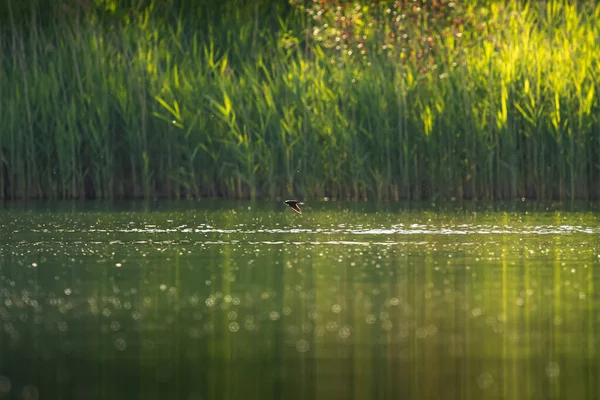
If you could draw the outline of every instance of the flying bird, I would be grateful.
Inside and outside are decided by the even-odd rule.
[[[304,203],[300,201],[294,200],[287,200],[283,202],[295,211],[300,214],[302,214],[302,210],[300,209],[298,205],[303,205]]]

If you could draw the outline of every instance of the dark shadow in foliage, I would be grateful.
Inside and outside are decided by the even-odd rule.
[[[117,23],[150,10],[155,16],[160,15],[167,21],[175,21],[182,16],[194,18],[194,30],[207,30],[209,26],[216,27],[221,24],[226,11],[234,9],[242,11],[246,10],[250,7],[255,9],[257,18],[263,26],[270,26],[274,32],[278,29],[278,18],[286,18],[293,9],[288,1],[254,0],[204,0],[200,1],[186,0],[58,0],[54,1],[44,0],[8,0],[0,2],[0,28],[8,29],[12,23],[29,26],[34,21],[42,25],[58,22],[65,22],[83,20],[89,15],[93,15],[107,23]]]

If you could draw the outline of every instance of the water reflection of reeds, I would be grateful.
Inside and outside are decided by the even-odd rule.
[[[273,233],[221,232],[217,243],[201,246],[201,238],[189,239],[193,232],[111,232],[112,221],[100,223],[105,240],[95,232],[80,232],[78,241],[69,240],[71,222],[50,224],[55,231],[33,232],[30,243],[24,233],[16,241],[7,241],[0,251],[0,392],[14,396],[37,393],[41,399],[49,393],[76,398],[142,397],[147,398],[357,398],[483,398],[595,398],[599,390],[597,380],[599,375],[596,334],[600,321],[593,269],[600,264],[600,249],[594,235],[583,232],[542,235],[489,234],[483,235],[439,235],[432,233],[405,237],[395,245],[361,244],[346,243],[344,233],[328,234],[280,233],[279,243],[273,243]],[[31,221],[22,216],[11,226],[23,233]],[[169,226],[158,214],[147,216],[159,230]],[[506,217],[499,216],[496,225],[516,224],[513,229],[525,229]],[[240,221],[231,220],[218,223],[224,227]],[[597,230],[590,219],[585,226]],[[549,222],[538,218],[536,225]],[[349,228],[354,224],[345,216]]]

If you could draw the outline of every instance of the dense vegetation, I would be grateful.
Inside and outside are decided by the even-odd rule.
[[[600,81],[597,49],[600,44],[600,4],[559,0],[523,2],[427,1],[376,1],[292,0],[288,3],[267,1],[203,1],[202,7],[191,1],[66,0],[54,2],[9,0],[0,6],[0,183],[3,198],[234,197],[275,197],[280,196],[390,199],[407,198],[600,198]]]

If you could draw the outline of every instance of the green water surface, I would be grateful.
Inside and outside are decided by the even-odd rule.
[[[0,212],[0,399],[516,399],[599,399],[600,393],[600,222],[597,210],[589,206],[570,211],[519,202],[492,206],[474,203],[441,207],[429,204],[311,203],[300,216],[279,202],[196,202],[192,203],[108,204],[37,203],[5,205]]]

